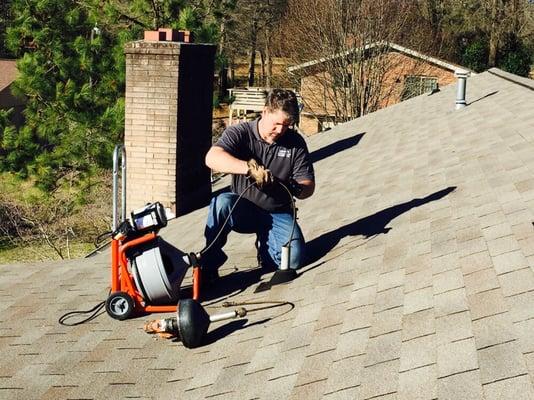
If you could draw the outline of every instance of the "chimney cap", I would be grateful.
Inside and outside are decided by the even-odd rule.
[[[454,71],[454,73],[455,77],[460,78],[466,78],[470,76],[471,74],[471,72],[467,70],[462,69],[458,69]]]

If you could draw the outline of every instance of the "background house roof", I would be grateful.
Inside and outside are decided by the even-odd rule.
[[[353,49],[327,57],[309,61],[293,66],[288,67],[288,71],[291,73],[313,66],[318,65],[327,61],[348,55],[354,52],[365,51],[376,47],[385,46],[402,53],[421,60],[441,67],[450,71],[463,70],[467,70],[466,68],[455,65],[431,56],[425,55],[419,52],[390,42],[391,43],[376,42],[362,47]]]
[[[246,320],[213,324],[203,347],[188,351],[179,342],[159,341],[141,331],[146,317],[119,322],[104,316],[77,327],[61,327],[56,320],[64,312],[88,308],[106,297],[109,284],[109,254],[102,254],[92,259],[0,266],[0,383],[1,395],[11,399],[119,398],[260,399],[533,399],[534,355],[534,214],[534,92],[532,83],[494,69],[467,80],[467,108],[454,111],[455,87],[450,85],[437,94],[419,96],[307,139],[316,165],[317,187],[314,197],[299,203],[300,221],[311,250],[311,262],[293,282],[254,294],[260,275],[255,269],[254,237],[232,234],[226,248],[229,257],[220,286],[204,302],[209,312],[219,312],[222,301],[285,300],[293,302],[296,308],[280,307],[249,314]],[[161,234],[184,251],[196,251],[202,247],[206,208],[173,221]]]
[[[0,60],[0,92],[4,90],[8,86],[16,79],[17,74],[16,61],[14,60]]]

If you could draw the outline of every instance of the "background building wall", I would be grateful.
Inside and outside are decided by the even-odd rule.
[[[401,96],[407,76],[424,76],[436,78],[440,87],[456,82],[453,71],[445,68],[407,55],[396,51],[391,51],[385,55],[386,59],[384,63],[387,67],[387,71],[383,74],[380,94],[379,109],[401,102]],[[318,117],[331,116],[335,115],[335,107],[332,99],[334,95],[331,83],[332,79],[328,71],[318,71],[316,66],[316,70],[301,79],[300,93],[305,102],[304,110],[307,114],[306,123],[300,127],[305,134],[315,134],[319,125],[317,118],[315,122],[311,121],[314,115]]]

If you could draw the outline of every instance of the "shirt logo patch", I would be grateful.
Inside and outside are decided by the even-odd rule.
[[[286,149],[282,148],[278,150],[277,157],[281,157],[290,158],[291,156],[291,151],[290,149]]]

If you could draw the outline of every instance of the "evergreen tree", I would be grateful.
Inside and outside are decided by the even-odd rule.
[[[10,6],[11,0],[3,0],[0,4],[0,58],[6,58],[10,56],[10,55],[5,44],[5,33],[10,20]]]
[[[43,187],[54,188],[62,176],[75,171],[81,178],[97,167],[109,165],[110,154],[115,143],[121,139],[123,126],[124,58],[122,48],[124,41],[130,39],[128,35],[113,36],[104,26],[98,24],[98,1],[86,2],[83,8],[74,0],[12,0],[13,23],[6,35],[9,49],[20,58],[18,62],[19,77],[14,83],[14,91],[28,99],[25,111],[25,125],[18,130],[13,127],[5,127],[1,140],[0,168],[17,172],[22,176],[34,175]]]
[[[499,54],[497,66],[504,70],[521,76],[528,77],[533,59],[533,54],[531,50],[527,48],[524,42],[519,39],[516,35],[510,34],[505,38],[503,47]]]
[[[34,176],[41,187],[51,190],[59,184],[64,176],[83,178],[99,167],[109,167],[113,146],[122,140],[124,113],[124,97],[125,75],[123,46],[128,41],[142,38],[142,31],[167,27],[191,30],[197,42],[218,44],[217,68],[221,75],[220,90],[222,98],[226,92],[225,80],[229,49],[226,40],[228,34],[234,34],[235,21],[247,11],[246,7],[237,8],[238,0],[134,0],[126,2],[119,0],[89,0],[82,3],[72,0],[10,0],[1,7],[0,25],[8,19],[6,15],[11,15],[6,41],[8,50],[18,59],[19,77],[13,86],[16,93],[26,97],[25,123],[20,129],[10,125],[6,113],[0,121],[0,170],[17,172],[21,177]]]
[[[89,0],[82,3],[74,0],[11,0],[12,23],[7,32],[8,49],[18,58],[19,77],[15,83],[15,91],[28,99],[25,115],[25,125],[19,129],[12,126],[0,127],[0,170],[17,171],[21,177],[35,176],[40,185],[49,189],[54,188],[66,174],[84,177],[97,167],[109,167],[113,146],[123,138],[125,69],[123,45],[128,41],[141,38],[143,30],[165,27],[188,29],[193,31],[198,41],[216,43],[219,37],[220,14],[233,5],[235,1],[137,0],[126,2],[118,0]]]

